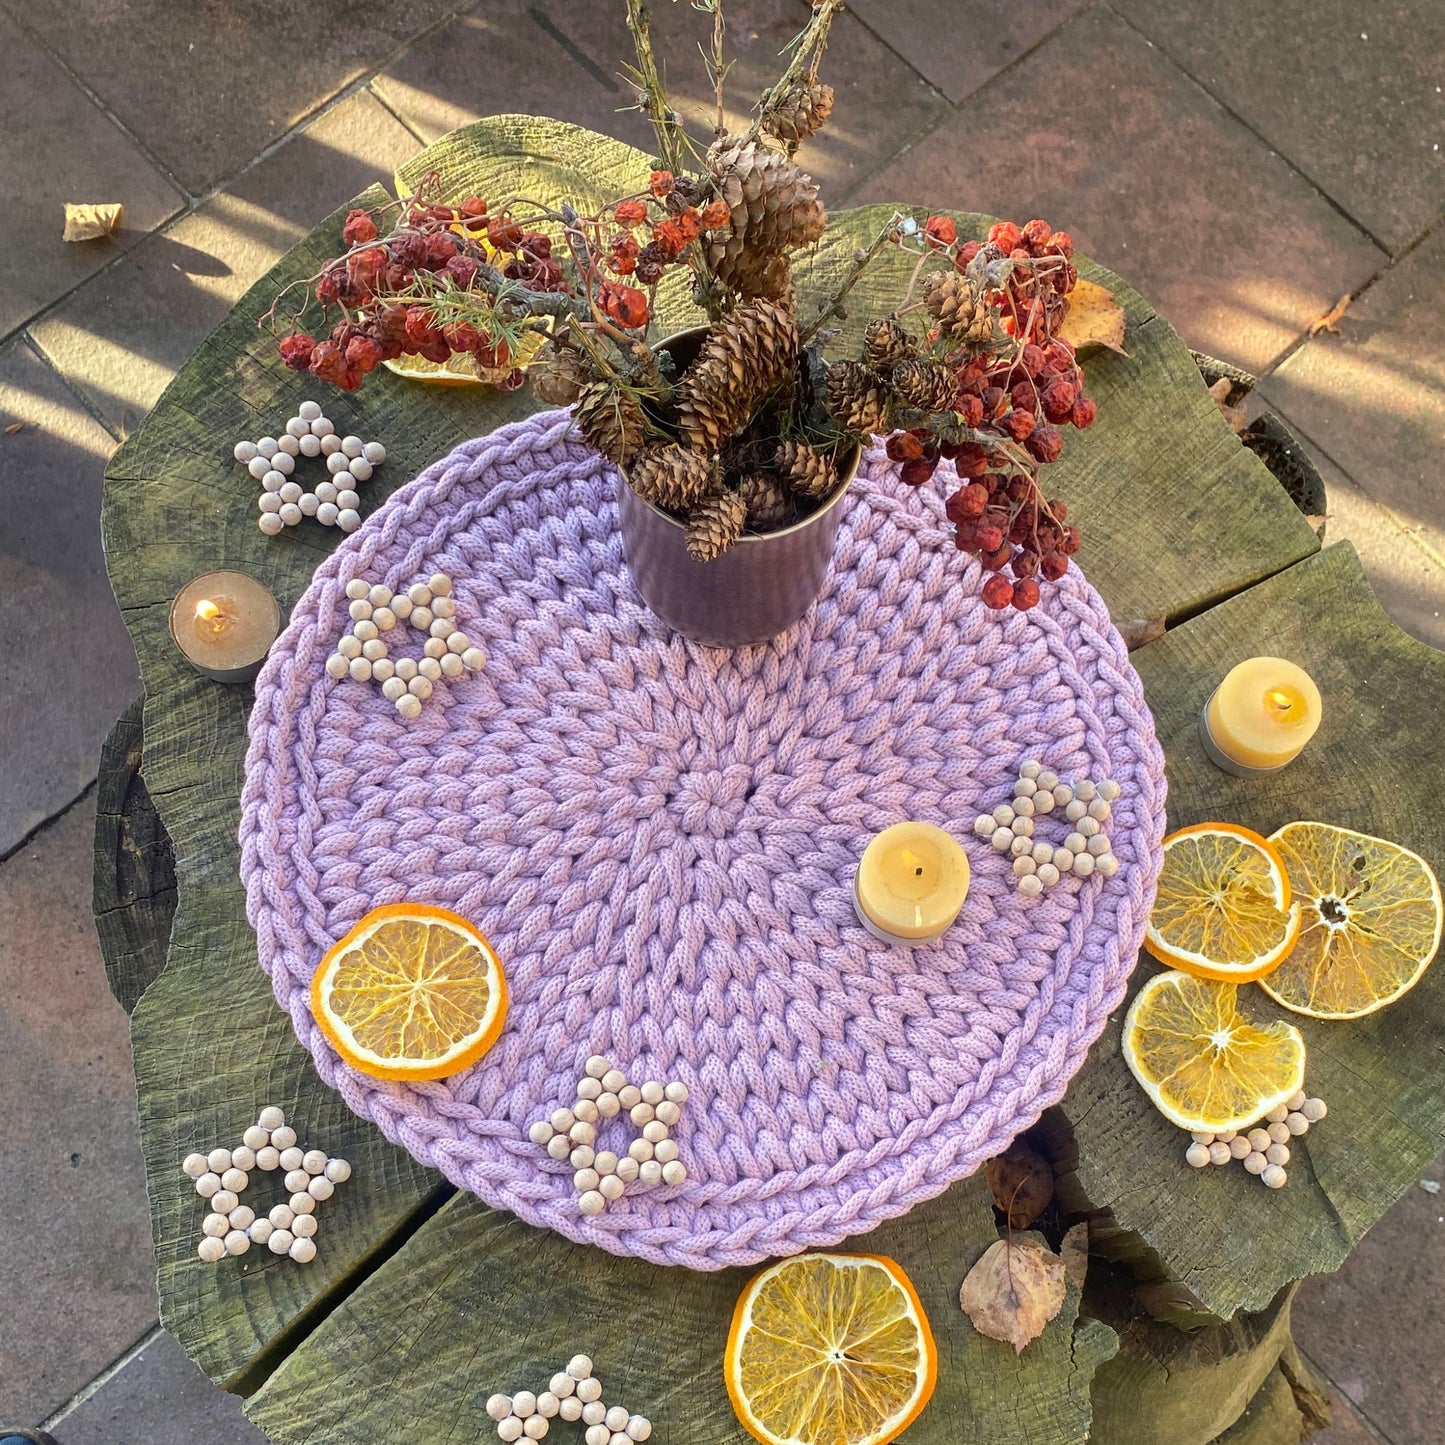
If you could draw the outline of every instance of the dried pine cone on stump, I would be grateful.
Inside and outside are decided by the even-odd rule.
[[[701,455],[676,445],[646,448],[628,466],[627,480],[635,492],[644,500],[670,511],[686,512],[720,486],[717,468]]]
[[[773,475],[755,471],[744,476],[738,485],[738,493],[745,505],[747,526],[758,533],[777,530],[791,522],[794,515],[794,506],[789,496]]]
[[[864,355],[867,365],[879,371],[885,371],[918,355],[916,343],[900,322],[890,317],[868,321],[864,334]]]
[[[793,370],[800,350],[796,320],[789,310],[772,302],[758,299],[740,305],[713,326],[697,357],[685,373],[678,388],[677,411],[680,428],[691,449],[710,456],[748,425],[760,404]]]
[[[609,382],[598,381],[587,385],[582,391],[573,409],[573,419],[584,440],[600,453],[620,465],[626,463],[641,447],[644,434],[644,420],[640,405],[635,397]]]
[[[993,332],[992,314],[982,295],[965,276],[956,271],[939,271],[930,275],[924,285],[922,297],[926,307],[939,323],[940,332],[946,339],[960,341],[980,341],[988,338]]]
[[[890,376],[891,385],[899,397],[909,405],[927,413],[934,414],[954,411],[956,404],[956,381],[951,369],[940,363],[923,360],[909,360],[895,367]]]
[[[528,367],[528,378],[533,394],[542,402],[555,406],[570,406],[576,403],[587,386],[598,379],[590,361],[578,351],[549,343]]]
[[[781,299],[790,293],[790,280],[784,253],[813,243],[823,235],[827,213],[818,199],[818,187],[809,176],[784,155],[757,142],[724,135],[710,148],[706,161],[718,195],[730,208],[730,221],[707,236],[708,265],[719,280],[742,296]]]
[[[794,146],[821,128],[830,116],[834,103],[834,87],[818,82],[799,86],[766,115],[763,122],[763,129],[776,138]]]
[[[832,457],[803,442],[784,441],[778,449],[775,465],[786,485],[799,495],[819,501],[831,495],[837,485],[837,469]]]
[[[826,401],[828,411],[845,431],[860,436],[869,436],[884,429],[888,398],[888,386],[881,377],[861,362],[846,360],[833,363],[827,368]]]
[[[723,491],[700,502],[690,513],[685,528],[686,547],[691,557],[697,562],[709,562],[731,547],[742,534],[747,519],[747,508],[744,499],[735,492]]]

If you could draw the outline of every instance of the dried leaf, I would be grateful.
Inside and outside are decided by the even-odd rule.
[[[23,430],[24,423],[20,422],[15,422],[8,425],[4,428],[4,435],[8,436],[12,436],[17,434]]]
[[[1016,1141],[1006,1152],[987,1161],[983,1169],[997,1208],[1006,1213],[1011,1229],[1020,1230],[1028,1228],[1051,1202],[1054,1192],[1054,1178],[1050,1163],[1043,1155],[1022,1141]]]
[[[1058,334],[1078,351],[1100,345],[1127,357],[1123,344],[1125,332],[1125,314],[1108,289],[1080,277],[1069,296],[1069,310]]]
[[[1115,626],[1125,643],[1127,651],[1132,652],[1164,635],[1166,628],[1165,618],[1151,618],[1149,619],[1128,619],[1116,622]]]
[[[1351,296],[1347,294],[1340,298],[1329,311],[1312,322],[1308,330],[1308,335],[1312,337],[1323,331],[1339,334],[1338,323],[1346,312],[1351,302]]]
[[[84,204],[65,203],[63,242],[77,242],[111,237],[122,223],[124,206],[120,203]]]
[[[1087,1270],[1089,1250],[1089,1234],[1087,1222],[1081,1222],[1069,1228],[1062,1239],[1060,1252],[1066,1277],[1081,1293],[1084,1287]]]
[[[966,1276],[960,1291],[960,1305],[981,1335],[1012,1344],[1018,1354],[1060,1313],[1065,1297],[1066,1274],[1063,1260],[1051,1251],[1041,1236],[1033,1232],[993,1243]]]
[[[1207,389],[1220,411],[1237,435],[1248,425],[1245,407],[1242,402],[1231,406],[1228,399],[1235,385],[1228,377],[1221,377]]]

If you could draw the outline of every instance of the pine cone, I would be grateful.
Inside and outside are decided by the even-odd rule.
[[[747,507],[742,497],[735,492],[723,491],[705,499],[693,509],[686,524],[686,547],[691,557],[697,562],[709,562],[727,550],[742,535],[747,515]]]
[[[837,484],[837,470],[832,456],[802,442],[786,441],[779,445],[775,465],[788,486],[799,495],[820,500],[832,494]]]
[[[758,143],[724,135],[710,148],[706,163],[719,196],[728,204],[731,214],[726,226],[709,233],[707,248],[709,267],[721,282],[745,297],[760,296],[778,299],[787,295],[788,271],[783,253],[818,241],[826,226],[826,211],[817,198],[819,190],[810,177],[785,156]]]
[[[946,365],[925,360],[909,360],[895,367],[890,376],[891,385],[900,398],[910,405],[931,414],[955,411],[957,389],[954,375]]]
[[[763,130],[790,145],[796,145],[822,127],[830,116],[834,103],[834,91],[830,85],[815,82],[810,85],[800,86],[766,115],[763,121]]]
[[[644,420],[640,406],[635,397],[608,382],[598,381],[584,387],[573,409],[573,420],[585,441],[597,451],[620,465],[626,463],[641,447],[644,434]]]
[[[744,475],[739,485],[738,494],[745,503],[747,525],[751,530],[763,532],[776,530],[790,523],[794,514],[793,503],[775,476],[761,471]]]
[[[740,433],[753,418],[760,403],[788,376],[798,361],[799,341],[795,318],[790,311],[768,300],[756,299],[740,305],[713,326],[695,361],[686,371],[676,393],[680,429],[692,449],[706,456],[714,455],[726,441]]]
[[[548,343],[526,369],[533,394],[541,401],[552,406],[569,406],[577,402],[584,388],[598,378],[589,360],[577,351]]]
[[[686,512],[719,487],[720,481],[716,467],[700,454],[676,445],[649,447],[637,456],[627,470],[627,482],[642,499],[670,511]]]
[[[883,430],[888,398],[887,384],[874,372],[861,362],[846,360],[831,364],[827,370],[826,399],[827,409],[844,430],[857,436],[868,436]]]
[[[945,338],[962,341],[987,339],[993,332],[993,316],[981,294],[964,276],[956,271],[940,271],[932,273],[925,283],[922,296],[927,309],[939,321],[941,333]]]
[[[879,371],[884,371],[917,355],[918,349],[914,340],[900,322],[891,317],[875,319],[867,323],[864,334],[864,354],[867,365]]]

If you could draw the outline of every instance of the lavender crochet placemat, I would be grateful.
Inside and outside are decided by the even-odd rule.
[[[320,567],[258,680],[243,798],[242,871],[261,964],[324,1080],[388,1137],[484,1200],[577,1240],[655,1261],[709,1270],[837,1242],[899,1214],[975,1170],[1059,1098],[1126,988],[1155,890],[1164,822],[1164,765],[1137,676],[1099,598],[1074,567],[1031,613],[989,614],[978,600],[976,564],[953,550],[935,490],[901,487],[881,451],[869,452],[851,491],[825,595],[802,623],[770,645],[729,652],[696,648],[672,635],[640,604],[623,563],[611,469],[570,434],[566,414],[551,411],[462,446],[399,491]],[[308,982],[325,949],[374,906],[408,899],[444,904],[476,922],[504,958],[512,998],[505,1033],[476,1067],[448,1081],[412,1086],[378,1082],[342,1066],[309,1015]],[[629,1191],[596,1219],[580,1215],[570,1169],[528,1141],[529,1125],[572,1100],[584,1059],[600,1052],[632,1076],[683,1080],[692,1093],[674,1132],[690,1177],[679,1186]],[[398,589],[439,569],[454,577],[459,623],[490,655],[484,672],[439,684],[416,722],[403,721],[374,685],[329,678],[322,665],[348,624],[344,584],[357,575]],[[1113,776],[1123,787],[1108,828],[1121,869],[1113,878],[1067,879],[1032,903],[1017,894],[1008,859],[972,834],[973,817],[1008,799],[1019,761],[1033,755],[1067,778]],[[850,890],[857,860],[872,834],[909,816],[942,824],[965,842],[974,878],[961,918],[939,942],[914,950],[883,945],[857,924]],[[624,1152],[630,1133],[613,1121],[598,1144]],[[416,632],[392,651],[420,654]]]

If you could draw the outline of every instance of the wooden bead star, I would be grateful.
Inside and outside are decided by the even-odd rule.
[[[621,1405],[608,1406],[602,1398],[603,1388],[590,1357],[580,1353],[571,1359],[565,1368],[552,1376],[546,1389],[538,1392],[523,1390],[511,1396],[496,1392],[485,1401],[485,1412],[496,1425],[498,1438],[506,1442],[544,1439],[548,1434],[553,1417],[585,1424],[584,1445],[630,1445],[650,1439],[652,1424],[645,1416],[631,1413]]]
[[[1194,1132],[1185,1156],[1187,1163],[1196,1169],[1241,1160],[1246,1171],[1259,1177],[1267,1188],[1282,1188],[1287,1181],[1286,1166],[1290,1159],[1289,1141],[1308,1132],[1311,1126],[1326,1117],[1327,1108],[1323,1099],[1308,1096],[1301,1090],[1265,1115],[1254,1128],[1244,1131]]]
[[[685,1084],[650,1081],[636,1087],[602,1055],[589,1057],[571,1108],[557,1108],[548,1119],[535,1122],[528,1131],[531,1142],[545,1148],[552,1159],[569,1161],[575,1171],[573,1181],[582,1214],[595,1216],[623,1194],[630,1183],[680,1185],[689,1177],[670,1132],[679,1119],[689,1093]],[[632,1140],[625,1155],[595,1148],[599,1127],[624,1112],[641,1136]]]
[[[1114,876],[1119,866],[1107,835],[1101,830],[1121,789],[1112,779],[1097,784],[1089,778],[1066,784],[1034,758],[1021,764],[1011,801],[977,817],[973,830],[978,837],[988,838],[997,851],[1010,854],[1019,892],[1027,897],[1037,897],[1070,873],[1080,878]],[[1058,809],[1072,829],[1058,846],[1033,838],[1037,821]]]
[[[237,442],[232,453],[262,485],[259,525],[263,533],[274,536],[310,515],[323,525],[339,527],[345,533],[360,527],[359,498],[354,486],[368,480],[386,458],[385,448],[378,442],[364,442],[356,436],[340,437],[315,401],[303,401],[281,436]],[[293,477],[298,459],[324,457],[328,475],[308,492]]]
[[[346,585],[352,627],[339,641],[337,652],[327,659],[326,670],[332,678],[379,682],[384,695],[404,718],[414,719],[433,690],[433,684],[443,678],[454,679],[485,666],[486,656],[456,624],[451,577],[439,572],[399,593],[355,578]],[[380,635],[405,623],[428,634],[421,659],[399,658],[392,662],[388,644]]]
[[[209,1154],[193,1153],[182,1162],[182,1172],[194,1181],[197,1193],[209,1201],[211,1212],[203,1222],[198,1256],[209,1264],[246,1253],[254,1242],[304,1265],[316,1257],[317,1205],[331,1196],[336,1186],[351,1178],[351,1165],[343,1159],[329,1157],[320,1150],[302,1150],[281,1109],[270,1105],[261,1110],[256,1124],[245,1131],[241,1144],[234,1149],[214,1148]],[[290,1203],[275,1205],[266,1216],[258,1217],[252,1208],[239,1202],[253,1168],[268,1172],[283,1170]]]

